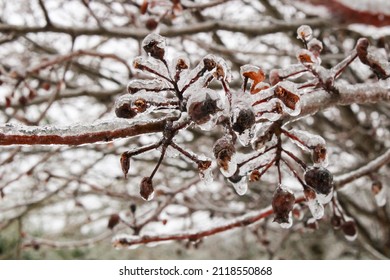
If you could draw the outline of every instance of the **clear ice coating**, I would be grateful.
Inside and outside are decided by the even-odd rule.
[[[376,204],[378,207],[382,207],[386,205],[387,199],[386,188],[384,187],[382,187],[380,191],[374,195],[374,197]]]
[[[249,128],[251,129],[246,129],[243,133],[238,135],[238,138],[240,142],[243,146],[249,146],[253,137],[253,128]]]
[[[226,177],[230,177],[234,175],[237,170],[237,167],[236,154],[233,154],[231,157],[230,161],[228,161],[224,162],[224,166],[222,167],[221,165],[220,169],[221,173]]]
[[[251,141],[252,148],[255,150],[263,150],[266,144],[270,139],[272,135],[270,131],[270,128],[273,123],[271,122],[267,122],[256,125],[255,128],[254,135]]]
[[[311,27],[307,25],[301,25],[297,30],[297,38],[305,41],[309,41],[312,37],[312,32],[313,34]]]
[[[210,167],[205,170],[200,170],[199,173],[200,178],[204,184],[205,185],[207,186],[213,183],[214,177],[213,179],[213,175],[212,168]]]
[[[227,63],[223,58],[217,57],[217,67],[216,72],[218,79],[221,79],[228,83],[230,83],[232,80],[232,75],[231,70]]]
[[[291,138],[292,143],[293,142],[304,151],[310,151],[317,147],[318,146],[326,146],[326,141],[320,136],[312,134],[306,131],[296,129],[292,129],[288,131],[290,135],[291,134],[298,139]]]
[[[324,205],[325,204],[329,203],[331,200],[333,196],[333,188],[330,193],[326,195],[325,194],[317,193],[316,192],[317,198],[319,203]]]
[[[372,47],[369,47],[367,57],[368,61],[379,66],[384,72],[385,77],[390,75],[390,64],[388,61],[387,55],[379,50]]]
[[[255,156],[260,153],[258,152],[251,153],[248,155],[240,155],[241,158],[237,158],[240,156],[238,154],[236,157],[238,162],[243,162],[248,161],[248,162],[240,167],[240,172],[244,174],[245,174],[252,171],[253,170],[258,169],[272,161],[272,160],[275,156],[275,151],[268,151],[268,152],[256,157]],[[254,159],[250,160],[248,160],[252,158],[255,157]]]
[[[218,119],[222,112],[223,104],[222,100],[218,92],[207,88],[202,88],[193,87],[187,91],[189,96],[187,103],[187,111],[191,117],[194,121],[202,130],[209,131],[214,128],[216,124]],[[209,113],[205,114],[204,110],[199,108],[205,108],[209,109],[214,112],[213,114]],[[204,114],[206,115],[199,115]]]
[[[311,213],[313,217],[314,218],[318,220],[322,218],[324,214],[324,208],[322,204],[317,200],[319,199],[308,199],[307,204]]]
[[[143,200],[147,201],[151,201],[154,197],[155,193],[154,189],[153,191],[149,193],[147,197],[145,197],[141,196]]]
[[[139,247],[140,245],[141,244],[137,244],[131,245],[131,243],[135,241],[139,241],[140,237],[141,236],[124,234],[119,234],[115,236],[114,236],[112,240],[113,246],[116,248],[121,248],[125,247],[128,249],[135,249]]]
[[[200,178],[204,184],[206,186],[210,185],[213,181],[214,180],[213,176],[212,160],[204,155],[200,155],[199,157],[198,155],[198,160],[205,162],[207,161],[211,162],[210,166],[207,167],[209,168],[198,168]]]
[[[309,50],[315,55],[319,58],[318,56],[321,51],[323,50],[323,46],[322,42],[315,38],[314,38],[310,40],[307,45]]]
[[[279,223],[280,227],[286,229],[291,228],[293,224],[292,213],[293,212],[289,212],[288,217],[288,218],[287,222],[283,222]]]
[[[189,87],[197,86],[199,88],[198,89],[203,87],[204,83],[204,81],[200,80],[200,76],[204,75],[208,73],[215,73],[216,69],[216,67],[215,67],[209,71],[209,70],[205,69],[205,65],[204,60],[208,60],[217,63],[218,58],[214,55],[210,54],[208,54],[200,60],[196,67],[195,67],[191,70],[183,72],[181,76],[181,78],[178,82],[178,86],[180,90],[189,85],[192,83],[193,84]],[[184,97],[186,97],[186,92],[184,92]],[[199,79],[196,82],[195,79]],[[191,82],[194,81],[193,83]]]
[[[351,242],[355,241],[357,237],[357,233],[353,235],[348,235],[344,234],[344,235],[346,239],[347,240]]]
[[[160,79],[146,80],[142,80],[134,79],[129,82],[127,87],[128,93],[133,94],[141,90],[156,92],[158,92],[164,89],[168,89],[168,85],[166,81]]]
[[[277,108],[283,108],[285,107],[282,101],[277,98],[273,98],[268,101],[263,103],[261,103],[255,106],[255,112],[259,120],[260,119],[264,119],[268,120],[272,122],[277,121],[282,115],[282,110],[277,110]]]
[[[243,78],[244,77],[248,74],[246,73],[254,72],[252,73],[257,73],[262,70],[258,67],[250,64],[247,64],[240,67],[240,74]]]
[[[298,78],[304,74],[307,70],[307,69],[304,65],[299,63],[300,64],[295,64],[289,65],[289,66],[282,69],[274,69],[278,75],[281,79],[286,79],[284,78],[291,77]]]
[[[296,56],[298,61],[304,65],[316,64],[320,64],[320,62],[316,56],[310,51],[305,49],[301,49],[297,52]]]
[[[164,79],[160,76],[167,77],[169,77],[168,69],[167,68],[161,60],[158,60],[152,57],[147,57],[147,58],[141,56],[137,57],[133,60],[133,67],[149,75],[159,79]]]
[[[237,194],[241,196],[245,194],[247,192],[248,188],[247,178],[246,176],[242,176],[240,180],[237,182],[231,182],[229,181],[233,186]]]
[[[166,45],[166,41],[164,37],[156,33],[152,33],[148,35],[147,35],[142,42],[142,48],[144,48],[149,45],[153,42],[155,42],[157,47],[163,49],[165,49]]]

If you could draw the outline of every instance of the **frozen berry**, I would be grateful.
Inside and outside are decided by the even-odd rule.
[[[326,147],[324,145],[318,144],[318,145],[314,147],[312,154],[312,159],[314,163],[321,163],[325,161],[326,161],[327,151]]]
[[[154,58],[161,60],[164,58],[165,53],[165,49],[159,46],[160,44],[160,42],[153,40],[151,40],[148,44],[143,46],[144,50]]]
[[[294,194],[280,187],[278,187],[273,195],[272,206],[275,216],[274,221],[278,223],[289,223],[289,214],[292,210],[295,202],[295,198]]]
[[[112,230],[119,222],[120,220],[120,216],[117,214],[112,214],[109,219],[107,227]]]
[[[148,177],[144,177],[141,182],[140,187],[140,194],[142,198],[148,201],[152,199],[153,197],[154,191],[152,179]]]
[[[191,118],[194,122],[198,124],[202,124],[206,123],[211,119],[211,115],[217,113],[220,109],[217,104],[218,103],[216,99],[212,99],[208,94],[206,94],[206,98],[204,100],[200,101],[195,101],[191,103],[188,109],[188,113]]]
[[[130,156],[126,152],[122,154],[120,160],[121,167],[125,177],[126,179],[130,166]]]
[[[306,171],[304,177],[306,184],[307,184],[313,188],[318,193],[327,195],[328,194],[332,191],[333,185],[333,177],[332,173],[327,170],[326,168],[320,167],[315,167]]]
[[[137,112],[130,107],[132,106],[128,103],[123,103],[116,107],[115,112],[116,116],[120,118],[124,118],[129,119],[135,117],[137,114]]]
[[[138,98],[138,99],[134,101],[134,105],[136,108],[137,112],[141,113],[146,111],[146,110],[148,106],[147,101],[143,98]]]
[[[149,18],[145,23],[145,27],[149,30],[153,30],[157,28],[158,24],[159,24],[157,20],[156,22],[156,19],[152,18]]]
[[[348,221],[347,221],[343,224],[342,224],[341,228],[345,236],[348,240],[352,241],[356,238],[357,234],[357,230],[355,222],[352,220]]]
[[[295,111],[296,105],[300,99],[299,96],[284,88],[280,86],[276,86],[275,90],[274,91],[275,96],[282,101],[285,105],[287,107]]]
[[[232,142],[229,138],[225,137],[221,137],[223,138],[218,139],[213,148],[214,155],[217,160],[218,165],[225,170],[227,170],[230,162],[235,152],[235,148]]]
[[[216,62],[212,59],[208,58],[204,58],[203,60],[204,66],[207,71],[211,71],[212,70],[217,66]]]
[[[235,119],[235,120],[232,124],[232,129],[240,134],[241,134],[246,130],[252,127],[255,123],[255,116],[254,112],[250,109],[243,109],[239,111],[238,115]]]

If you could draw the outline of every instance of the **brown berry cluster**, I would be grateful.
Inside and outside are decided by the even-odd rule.
[[[304,48],[297,53],[298,63],[283,68],[271,70],[268,79],[263,69],[253,65],[245,65],[241,67],[242,88],[236,91],[230,90],[231,74],[227,62],[222,58],[207,54],[192,68],[187,57],[178,57],[170,61],[166,60],[165,38],[155,33],[149,35],[143,40],[142,47],[149,56],[135,58],[133,66],[136,70],[151,77],[131,80],[128,85],[128,93],[117,100],[115,108],[116,115],[120,118],[150,120],[147,116],[158,112],[169,119],[161,139],[153,144],[124,152],[120,160],[125,177],[129,171],[131,158],[159,148],[161,155],[156,166],[149,177],[143,177],[140,187],[140,195],[148,201],[154,194],[153,179],[168,149],[174,149],[185,159],[195,163],[201,178],[209,185],[212,181],[213,160],[203,155],[198,155],[175,142],[175,137],[181,130],[193,127],[210,132],[217,126],[221,127],[223,134],[215,143],[212,151],[216,165],[227,180],[241,196],[248,191],[248,179],[252,188],[269,169],[276,167],[278,182],[272,202],[272,207],[275,214],[274,221],[285,227],[291,226],[293,209],[297,202],[294,194],[286,185],[282,170],[284,166],[302,187],[301,192],[314,219],[319,220],[324,214],[324,205],[332,200],[334,188],[333,183],[333,176],[327,168],[327,149],[325,140],[321,137],[295,128],[285,129],[287,122],[300,114],[302,97],[313,91],[322,90],[332,94],[338,94],[334,82],[349,64],[358,57],[363,63],[369,65],[379,78],[388,77],[388,65],[378,64],[375,56],[371,53],[366,39],[361,39],[349,57],[329,70],[321,65],[322,42],[313,37],[313,32],[309,26],[301,26],[298,30],[298,37],[303,43]],[[311,154],[312,164],[307,165],[292,148],[285,148],[286,140],[292,142],[303,151]],[[244,154],[239,153],[238,144],[253,150]],[[211,83],[221,85],[219,90],[209,87]],[[298,79],[304,75],[306,82]]]

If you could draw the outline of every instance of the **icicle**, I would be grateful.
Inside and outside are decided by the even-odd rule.
[[[231,175],[234,176],[228,179],[230,180],[228,180],[233,186],[237,194],[241,196],[245,194],[247,192],[248,188],[247,180],[246,176],[238,176],[240,175],[235,176]],[[237,177],[238,180],[234,180],[233,177]]]

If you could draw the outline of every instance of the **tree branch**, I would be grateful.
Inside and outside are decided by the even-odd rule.
[[[361,177],[368,175],[373,172],[376,172],[378,169],[387,164],[390,163],[390,149],[389,148],[384,154],[369,162],[363,166],[355,170],[345,174],[336,177],[335,180],[335,184],[336,188],[340,188],[344,185],[353,181]]]
[[[149,133],[162,132],[165,126],[167,119],[163,119],[150,121],[144,120],[125,120],[114,119],[95,124],[87,125],[82,125],[78,124],[65,127],[49,127],[51,126],[39,127],[15,126],[10,124],[0,125],[0,146],[9,145],[77,145],[90,143],[111,141],[115,139],[129,137]],[[300,115],[292,118],[288,117],[284,118],[285,122],[294,120],[305,116],[310,115],[327,108],[338,105],[343,105],[371,103],[382,101],[390,101],[390,92],[388,82],[381,81],[376,84],[367,85],[363,84],[338,86],[339,94],[331,94],[324,91],[313,92],[302,96],[302,107]]]
[[[318,19],[310,19],[298,20],[290,22],[283,22],[275,23],[271,25],[262,23],[240,24],[232,22],[212,20],[178,27],[162,27],[161,30],[160,35],[167,37],[174,37],[199,33],[202,32],[208,32],[220,30],[243,33],[247,35],[258,36],[274,33],[291,31],[296,29],[303,24],[309,25],[313,28],[328,26],[333,25],[329,20],[316,18]],[[149,30],[143,28],[113,27],[108,29],[85,27],[71,27],[59,25],[58,24],[47,26],[26,26],[6,24],[0,23],[0,33],[11,33],[21,35],[29,33],[49,32],[60,33],[65,33],[74,36],[88,35],[90,36],[94,35],[105,36],[116,38],[127,38],[142,39],[147,36],[150,32]]]
[[[185,240],[196,241],[202,238],[213,235],[236,228],[245,227],[249,225],[259,221],[273,214],[273,211],[271,207],[268,207],[257,212],[246,214],[236,219],[232,222],[228,223],[224,225],[214,227],[207,230],[191,233],[191,232],[168,235],[146,235],[142,236],[118,237],[114,242],[114,246],[119,247],[129,247],[133,245],[167,241],[176,240]],[[295,203],[299,203],[303,202],[306,198],[300,197],[295,200]]]
[[[10,124],[0,126],[0,146],[13,145],[80,145],[89,143],[106,142],[119,138],[124,138],[144,134],[162,132],[167,122],[171,118],[168,117],[156,120],[135,120],[115,119],[86,125],[82,124],[77,124],[63,127],[49,126],[44,126],[40,127],[34,126],[21,126]]]

